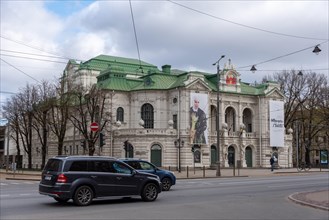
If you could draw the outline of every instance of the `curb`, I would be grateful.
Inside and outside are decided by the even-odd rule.
[[[304,201],[303,201],[295,198],[293,197],[297,195],[301,193],[299,192],[292,194],[288,196],[288,200],[289,199],[294,202],[298,204],[311,207],[327,211],[329,211],[329,207],[318,205],[308,202]],[[313,192],[308,192],[311,193]]]

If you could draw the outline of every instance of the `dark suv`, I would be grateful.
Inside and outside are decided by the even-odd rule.
[[[124,196],[140,195],[144,201],[155,201],[162,188],[160,180],[158,176],[151,174],[140,172],[119,160],[110,157],[90,156],[58,156],[50,158],[42,172],[42,177],[39,186],[39,193],[53,197],[57,202],[66,202],[72,198],[75,205],[86,206],[90,204],[94,198],[109,196]]]
[[[126,163],[137,170],[157,175],[160,179],[162,183],[162,191],[166,191],[170,190],[171,186],[176,184],[176,178],[173,172],[167,170],[161,169],[157,167],[153,164],[147,161],[141,159],[131,158],[122,158],[120,160]]]

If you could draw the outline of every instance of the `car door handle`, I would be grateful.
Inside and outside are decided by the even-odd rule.
[[[97,178],[97,176],[93,175],[92,174],[91,178]]]
[[[115,177],[119,180],[121,180],[123,178],[121,177]]]

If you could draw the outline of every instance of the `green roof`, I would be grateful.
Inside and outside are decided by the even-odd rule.
[[[143,72],[154,71],[159,71],[157,67],[154,65],[135,59],[112,56],[104,55],[100,55],[96,57],[84,62],[79,65],[79,69],[91,69],[101,71],[103,71],[107,69],[112,66],[117,68],[121,68],[121,70],[127,73],[131,73],[140,72],[140,68],[142,68]]]
[[[194,71],[190,72],[179,70],[170,70],[170,73],[160,71],[156,66],[140,60],[136,59],[127,58],[104,55],[100,55],[80,64],[78,69],[91,69],[100,71],[100,75],[97,77],[98,81],[98,86],[105,89],[120,91],[156,90],[166,90],[175,88],[185,86],[184,82],[188,79],[188,74],[193,73],[202,75],[206,83],[212,91],[217,91],[217,74],[212,74],[204,72]],[[241,92],[238,94],[247,95],[264,95],[268,85],[266,83],[255,86],[240,81]],[[227,93],[237,93],[228,91]]]

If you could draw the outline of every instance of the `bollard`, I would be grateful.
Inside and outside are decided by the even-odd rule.
[[[189,178],[189,167],[187,165],[187,178]]]
[[[203,166],[203,176],[205,179],[205,166]]]

